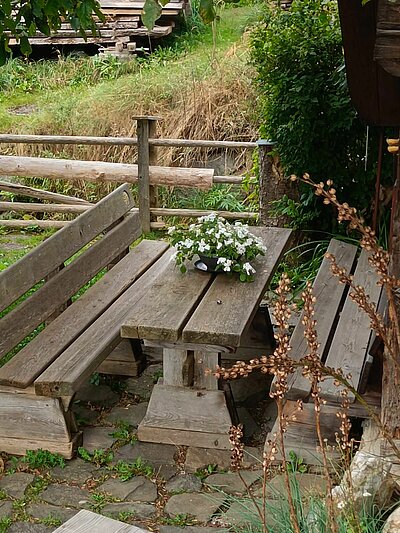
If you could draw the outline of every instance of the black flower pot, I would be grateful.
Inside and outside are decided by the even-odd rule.
[[[217,270],[218,259],[220,259],[218,257],[214,257],[206,256],[198,254],[201,262],[207,267],[207,271],[210,272],[218,272],[221,270]]]

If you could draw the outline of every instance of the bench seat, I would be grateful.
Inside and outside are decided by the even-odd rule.
[[[0,368],[0,451],[23,455],[27,449],[46,449],[70,458],[81,437],[69,408],[74,394],[82,384],[99,366],[121,341],[119,330],[122,318],[139,300],[151,283],[152,274],[168,260],[168,256],[162,257],[168,248],[165,242],[143,240],[129,251],[129,245],[141,235],[140,219],[128,187],[123,185],[0,274],[1,310],[9,308],[0,321],[0,357],[9,358],[10,349],[18,352]],[[37,327],[42,329],[28,344],[26,339]],[[79,298],[76,293],[89,282],[92,284]],[[140,343],[134,343],[136,358],[141,356]],[[109,269],[94,283],[92,278],[105,269]],[[33,287],[36,289],[26,299],[18,300]],[[15,350],[21,341],[26,344],[21,350]],[[132,365],[136,361],[132,353]]]

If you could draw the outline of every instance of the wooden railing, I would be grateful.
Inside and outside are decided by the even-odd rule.
[[[137,146],[137,164],[116,163],[100,161],[85,161],[16,156],[0,156],[0,176],[41,177],[51,179],[84,180],[95,182],[138,183],[139,210],[144,233],[163,226],[164,222],[157,222],[155,217],[199,217],[211,212],[211,210],[161,208],[157,204],[157,185],[209,189],[214,183],[241,184],[244,176],[220,176],[215,174],[213,169],[201,168],[166,167],[156,166],[157,154],[157,147],[206,148],[225,149],[259,149],[261,161],[274,145],[268,141],[248,142],[178,139],[155,138],[158,117],[137,117],[137,137],[107,137],[0,134],[0,144],[86,145]],[[57,203],[53,204],[9,202],[0,202],[0,211],[74,213],[80,213],[92,205],[84,200],[8,182],[0,181],[0,190],[11,192]],[[240,212],[218,211],[221,215],[228,219],[256,220],[260,212]],[[11,227],[21,227],[32,225],[32,220],[0,220],[0,225]],[[63,221],[43,220],[35,220],[34,224],[43,227],[60,227],[68,223]]]

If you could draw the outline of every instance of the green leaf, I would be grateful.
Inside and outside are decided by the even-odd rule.
[[[207,24],[213,22],[216,18],[216,12],[214,2],[213,0],[200,0],[199,11],[199,13],[203,21]]]
[[[21,35],[20,38],[20,48],[22,53],[27,56],[28,55],[31,53],[32,49],[28,39],[26,35]]]
[[[157,0],[146,0],[144,5],[142,17],[142,22],[150,32],[154,28],[155,22],[161,15],[162,11],[161,5],[159,4]]]

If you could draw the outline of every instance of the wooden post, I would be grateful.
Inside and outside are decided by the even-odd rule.
[[[155,207],[155,203],[156,193],[154,188],[150,186],[150,173],[149,169],[150,165],[154,163],[156,156],[155,147],[150,147],[149,142],[149,138],[155,135],[157,117],[138,116],[140,117],[134,117],[137,121],[137,135],[138,157],[138,179],[139,209],[143,232],[146,233],[150,232],[150,222],[151,220],[150,207]]]
[[[273,202],[280,199],[285,195],[294,199],[298,198],[297,190],[297,186],[293,184],[290,180],[281,175],[274,167],[271,153],[276,143],[262,139],[257,142],[259,153],[259,191],[260,221],[261,225],[268,226],[287,226],[289,220],[285,216],[274,217],[271,212]]]
[[[386,352],[383,361],[382,396],[382,422],[392,438],[400,439],[400,403],[399,386],[400,364],[400,347],[398,343],[395,328],[395,321],[399,321],[400,311],[400,305],[398,299],[394,303],[394,309],[389,302],[390,336],[390,341],[395,358],[391,358]],[[391,227],[390,258],[390,266],[391,274],[399,279],[400,277],[400,171],[400,157],[396,154],[396,171],[397,177],[395,185],[393,189],[392,206]]]

